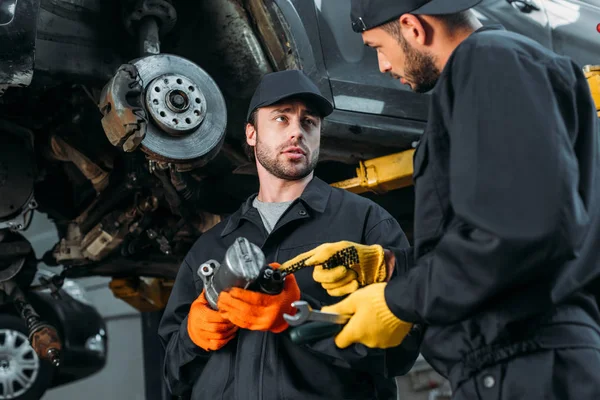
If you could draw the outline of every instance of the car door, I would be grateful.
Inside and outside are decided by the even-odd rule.
[[[484,26],[499,24],[509,31],[512,31],[526,36],[536,41],[547,48],[552,49],[552,39],[548,19],[545,10],[544,4],[547,0],[483,0],[474,10],[477,17]]]
[[[572,57],[580,66],[591,64],[600,65],[600,0],[544,0],[552,32],[552,38],[555,52]]]
[[[323,57],[329,78],[334,102],[337,109],[362,113],[417,120],[427,120],[428,97],[411,92],[409,87],[402,84],[388,75],[380,73],[375,50],[364,46],[360,35],[352,30],[350,20],[351,1],[347,0],[313,0],[318,13],[319,32],[323,50]],[[542,0],[484,0],[474,11],[479,19],[484,25],[501,24],[507,29],[521,33],[536,40],[548,48],[552,47],[551,36]]]
[[[380,73],[375,50],[365,46],[362,41],[361,35],[352,30],[350,17],[351,5],[350,0],[313,0],[318,14],[319,32],[323,50],[323,55],[330,81],[331,88],[336,109],[354,112],[426,121],[428,96],[423,96],[411,92],[408,86],[403,85],[397,80],[393,79],[387,74]]]

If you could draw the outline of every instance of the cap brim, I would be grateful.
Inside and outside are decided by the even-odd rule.
[[[436,15],[457,13],[472,8],[478,4],[483,0],[432,0],[421,7],[408,13],[413,14]]]
[[[317,112],[323,117],[325,117],[329,115],[333,112],[334,108],[330,101],[324,97],[314,93],[310,92],[297,92],[299,93],[288,94],[271,100],[271,101],[262,103],[258,105],[255,109],[274,105],[286,99],[293,98],[298,98],[303,100],[315,107]]]

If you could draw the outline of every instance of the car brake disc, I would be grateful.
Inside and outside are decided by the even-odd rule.
[[[224,140],[227,120],[227,112],[224,98],[219,88],[209,75],[197,65],[184,58],[168,54],[160,54],[140,58],[122,66],[117,73],[105,87],[99,105],[104,117],[102,121],[103,127],[110,142],[128,152],[140,148],[151,159],[158,162],[174,164],[180,172],[204,165],[218,153]]]
[[[165,54],[143,57],[132,63],[137,69],[144,88],[144,105],[150,120],[141,147],[143,151],[158,161],[196,164],[200,161],[211,159],[219,150],[224,139],[227,119],[225,100],[218,86],[206,72],[194,63],[181,57]]]

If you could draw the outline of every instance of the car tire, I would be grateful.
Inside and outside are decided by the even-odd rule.
[[[28,333],[26,325],[22,319],[13,315],[3,314],[0,317],[0,400],[39,400],[50,386],[53,376],[53,366],[45,360],[40,360],[35,352],[31,347],[27,338]],[[10,385],[13,393],[11,395],[6,383]],[[21,374],[20,383],[17,377],[19,372]]]

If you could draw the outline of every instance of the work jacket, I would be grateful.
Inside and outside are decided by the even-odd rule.
[[[228,247],[239,237],[245,237],[263,250],[267,263],[284,262],[323,243],[345,240],[366,244],[380,244],[402,258],[409,245],[405,235],[395,219],[390,214],[370,200],[343,190],[334,188],[317,178],[313,178],[299,198],[290,205],[269,235],[265,229],[257,209],[252,206],[253,195],[233,214],[199,238],[181,265],[159,328],[159,335],[165,348],[164,375],[171,393],[180,395],[192,389],[191,398],[211,400],[290,400],[361,399],[395,398],[394,376],[406,373],[416,360],[421,337],[416,332],[401,346],[388,350],[371,349],[358,344],[345,349],[338,349],[331,337],[310,345],[295,345],[286,334],[240,329],[233,340],[217,351],[206,352],[192,343],[187,331],[187,317],[191,304],[203,290],[203,284],[196,272],[200,265],[209,259],[222,260]],[[339,297],[330,297],[320,284],[313,280],[311,267],[294,273],[303,297],[317,308],[340,301]]]
[[[414,155],[415,202],[414,255],[410,272],[391,281],[386,288],[386,300],[392,311],[402,320],[427,324],[422,350],[424,357],[441,374],[450,378],[453,389],[486,367],[528,352],[566,347],[600,349],[600,335],[598,307],[593,295],[593,285],[600,275],[600,168],[597,117],[589,87],[580,67],[567,58],[557,55],[531,40],[500,28],[481,28],[463,41],[451,55],[432,93],[428,123]],[[487,382],[500,382],[500,376],[495,374]]]

